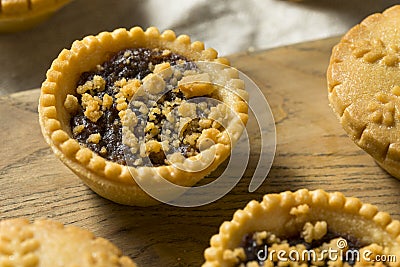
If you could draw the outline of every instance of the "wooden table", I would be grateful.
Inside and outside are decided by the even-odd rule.
[[[332,46],[340,39],[332,38],[248,54],[238,54],[230,57],[232,63],[256,82],[260,87],[270,103],[276,121],[277,133],[277,152],[269,177],[255,193],[248,193],[249,176],[254,165],[253,160],[245,176],[229,194],[214,203],[196,208],[179,208],[165,205],[143,208],[122,206],[101,198],[89,189],[55,157],[43,139],[38,124],[37,106],[39,89],[0,97],[0,138],[1,142],[0,159],[0,194],[1,206],[0,215],[2,219],[24,216],[30,219],[49,218],[89,229],[97,235],[110,239],[141,266],[199,266],[203,261],[203,251],[208,246],[210,237],[217,232],[220,224],[225,220],[230,220],[235,210],[243,207],[251,199],[261,199],[263,194],[303,188],[315,189],[320,188],[330,191],[341,191],[349,196],[354,196],[378,206],[380,210],[390,212],[395,219],[400,219],[400,182],[379,168],[371,157],[356,146],[346,135],[328,105],[325,74]],[[249,120],[249,135],[254,127],[254,120]],[[258,153],[256,148],[251,154],[251,159],[257,159]],[[257,147],[258,138],[251,138],[252,146]]]

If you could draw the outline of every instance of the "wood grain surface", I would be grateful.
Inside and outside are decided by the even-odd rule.
[[[360,149],[348,138],[328,105],[325,75],[332,47],[340,39],[334,38],[289,46],[260,52],[239,54],[230,57],[232,64],[255,81],[265,95],[271,107],[276,121],[277,137],[277,149],[274,163],[267,179],[255,193],[248,193],[248,185],[259,156],[260,136],[256,134],[254,116],[249,119],[248,130],[252,147],[248,169],[238,185],[227,195],[214,203],[196,208],[179,208],[165,205],[143,208],[122,206],[101,198],[89,189],[66,167],[57,159],[44,141],[39,128],[37,109],[39,90],[33,90],[0,97],[0,143],[0,180],[1,219],[23,217],[33,220],[39,218],[52,218],[65,224],[83,227],[102,237],[108,238],[136,261],[139,266],[200,266],[203,261],[203,250],[208,247],[210,237],[217,232],[221,223],[232,218],[233,213],[252,199],[260,200],[265,193],[304,188],[313,189],[321,188],[330,191],[340,191],[349,196],[354,196],[378,206],[380,210],[390,212],[395,219],[400,219],[400,182],[378,167],[372,158]],[[217,177],[221,169],[210,176]]]

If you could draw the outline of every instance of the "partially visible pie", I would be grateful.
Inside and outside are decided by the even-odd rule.
[[[392,219],[388,213],[378,211],[377,207],[369,204],[364,204],[358,198],[346,197],[340,193],[328,193],[322,190],[309,191],[304,188],[295,192],[285,192],[278,194],[266,194],[261,202],[252,201],[242,210],[236,211],[231,221],[222,223],[218,234],[213,236],[210,241],[211,247],[206,249],[204,254],[206,261],[202,267],[226,267],[230,266],[241,267],[276,266],[400,266],[400,222]]]
[[[35,26],[46,19],[59,9],[72,0],[0,0],[0,32],[13,32],[28,29]]]
[[[40,122],[44,136],[57,156],[90,187],[99,194],[118,203],[133,205],[148,205],[156,203],[137,184],[138,179],[150,183],[155,190],[161,191],[161,178],[180,186],[189,187],[195,184],[228,157],[231,149],[240,136],[247,121],[247,93],[244,89],[244,82],[239,77],[238,71],[230,67],[226,59],[217,57],[217,51],[205,48],[202,42],[191,42],[187,35],[176,36],[170,29],[162,33],[153,27],[143,31],[139,26],[130,30],[122,29],[86,37],[81,41],[74,42],[70,50],[63,50],[53,63],[42,86],[39,108]],[[173,197],[174,192],[165,191]]]
[[[128,256],[123,256],[121,251],[114,244],[103,238],[95,237],[92,233],[87,230],[73,226],[65,226],[58,222],[49,220],[37,220],[32,223],[25,219],[19,218],[0,221],[0,266],[41,267],[83,266],[88,267],[104,266],[111,267],[136,267],[136,265]]]
[[[328,89],[328,96],[330,104],[347,134],[356,144],[374,158],[379,165],[392,175],[400,179],[400,113],[400,10],[400,5],[396,5],[382,12],[371,15],[347,32],[340,41],[333,49],[327,73]]]

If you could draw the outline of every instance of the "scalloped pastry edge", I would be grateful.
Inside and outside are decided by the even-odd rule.
[[[205,49],[203,43],[198,41],[191,42],[190,37],[186,35],[176,36],[172,30],[167,30],[162,33],[155,27],[151,27],[144,31],[139,27],[135,27],[128,30],[123,28],[117,29],[112,32],[102,32],[95,36],[89,36],[74,42],[69,50],[64,49],[53,62],[46,75],[46,79],[42,84],[38,110],[41,129],[46,142],[50,145],[57,157],[85,182],[92,190],[104,197],[120,204],[144,206],[153,205],[159,203],[140,189],[127,167],[107,160],[81,145],[70,136],[69,123],[66,122],[68,115],[63,106],[64,100],[68,93],[74,93],[77,80],[82,72],[88,71],[107,60],[110,55],[127,48],[143,47],[152,48],[163,48],[184,56],[193,61],[206,61],[218,63],[231,68],[227,59],[217,57],[217,52],[211,48]],[[215,145],[215,158],[207,168],[199,172],[185,172],[171,166],[156,167],[158,174],[174,184],[191,187],[212,171],[230,155],[231,146],[224,133]],[[225,85],[234,92],[234,97],[226,97],[222,100],[235,111],[241,121],[241,125],[228,125],[235,138],[239,138],[248,119],[247,93],[244,88],[244,83],[240,82],[238,71],[234,69],[234,71],[227,72],[230,78]],[[141,172],[149,175],[140,178],[153,179],[152,172]],[[211,161],[199,154],[196,159],[202,158],[206,163]],[[138,176],[136,169],[130,168],[131,172]]]
[[[382,212],[374,205],[363,203],[357,198],[351,197],[345,197],[343,193],[337,192],[329,193],[320,189],[312,191],[305,189],[301,189],[294,192],[288,191],[277,194],[268,194],[264,196],[261,202],[253,200],[249,202],[243,210],[236,210],[231,221],[226,221],[219,227],[219,233],[213,236],[210,241],[210,246],[204,252],[205,263],[201,266],[206,267],[223,267],[231,265],[223,261],[223,254],[226,249],[233,249],[239,246],[244,235],[252,232],[261,231],[269,231],[278,235],[286,233],[282,226],[294,219],[295,215],[290,215],[290,209],[306,203],[310,208],[310,212],[303,218],[311,221],[323,220],[327,221],[329,227],[335,231],[346,231],[346,233],[370,243],[375,242],[389,247],[390,253],[396,255],[396,259],[400,259],[400,222],[397,220],[393,220],[387,212]],[[392,266],[400,266],[400,261],[399,261]],[[342,225],[350,223],[358,225]]]

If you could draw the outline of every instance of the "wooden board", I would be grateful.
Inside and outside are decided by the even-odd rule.
[[[210,237],[217,232],[220,224],[226,220],[230,220],[234,211],[243,207],[251,199],[260,200],[265,193],[304,188],[315,189],[320,188],[330,191],[341,191],[349,196],[354,196],[378,206],[380,210],[390,212],[395,219],[400,219],[400,182],[379,168],[373,159],[355,145],[345,134],[328,105],[325,75],[332,47],[340,39],[332,38],[253,53],[246,53],[230,56],[232,63],[256,82],[262,90],[270,104],[276,121],[277,135],[277,152],[269,177],[255,193],[248,193],[250,176],[256,163],[252,160],[246,175],[229,194],[214,203],[196,208],[179,208],[165,205],[143,208],[131,207],[115,204],[98,196],[80,182],[77,177],[55,157],[43,139],[38,124],[37,106],[39,91],[35,90],[0,97],[0,182],[0,215],[2,219],[22,216],[30,219],[49,218],[89,229],[97,235],[110,239],[141,266],[199,266],[203,261],[203,250],[208,247]],[[251,117],[248,127],[252,146],[256,148],[251,154],[252,159],[258,159],[259,138],[252,136],[255,123]]]

